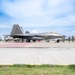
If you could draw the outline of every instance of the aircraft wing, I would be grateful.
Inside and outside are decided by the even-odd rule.
[[[32,40],[43,40],[45,38],[40,37],[36,37],[32,34],[13,34],[15,35],[11,35],[11,37],[16,38],[22,38]]]
[[[30,38],[30,40],[43,40],[45,39],[41,37],[37,37],[33,36],[35,37]]]
[[[10,35],[11,37],[16,38],[25,38],[25,39],[34,37],[34,35],[28,34],[13,34],[15,35]]]
[[[60,38],[66,37],[66,36],[59,34],[36,34],[33,36],[40,37],[41,37],[45,39],[49,39]]]

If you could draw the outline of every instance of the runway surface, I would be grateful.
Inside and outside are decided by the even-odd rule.
[[[64,65],[75,64],[75,48],[0,48],[0,65],[5,65],[20,64],[47,64],[60,65]]]
[[[48,42],[42,41],[44,42],[34,42],[36,43],[32,42],[29,43],[23,42],[24,43],[20,42],[0,42],[0,48],[75,48],[75,42],[66,42],[62,43],[64,42],[56,43],[54,41]]]
[[[0,65],[4,64],[3,65],[18,64],[49,64],[60,65],[75,64],[75,42],[63,42],[65,43],[61,42],[59,43],[49,42],[51,43],[44,42],[40,42],[32,43],[34,42],[29,43],[23,42],[25,43],[18,42],[20,43],[10,42],[0,42]]]

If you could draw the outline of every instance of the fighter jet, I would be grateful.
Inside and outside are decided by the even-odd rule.
[[[20,38],[22,41],[23,43],[25,38],[26,42],[30,42],[32,40],[34,42],[37,40],[47,40],[57,38],[62,38],[66,36],[62,35],[59,35],[61,34],[51,32],[41,33],[32,33],[26,32],[28,33],[24,33],[22,27],[21,27],[18,25],[13,25],[13,27],[10,35],[7,35],[14,38]]]

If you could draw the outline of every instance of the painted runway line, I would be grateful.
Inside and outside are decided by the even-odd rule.
[[[16,47],[14,48],[26,47],[30,45],[33,45],[35,43],[0,43],[0,48],[13,48]]]

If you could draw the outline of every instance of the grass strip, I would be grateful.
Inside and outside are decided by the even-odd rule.
[[[75,75],[75,65],[66,65],[68,66],[62,65],[27,65],[21,64],[15,65],[17,64],[13,65],[0,65],[0,75]]]

